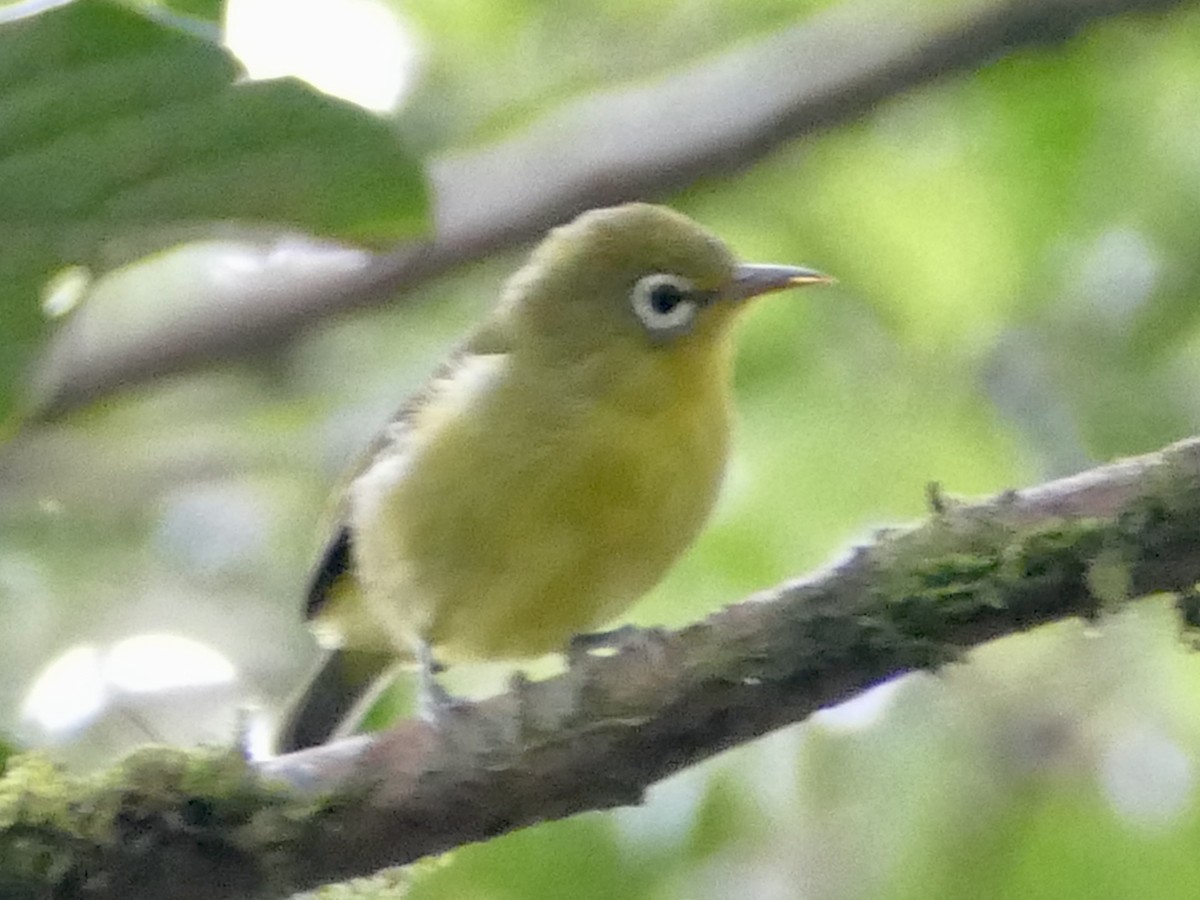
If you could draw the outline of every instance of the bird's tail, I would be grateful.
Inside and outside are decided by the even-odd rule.
[[[332,649],[325,651],[316,669],[289,707],[277,735],[276,750],[282,754],[319,745],[354,730],[392,680],[387,677],[395,662],[394,654],[381,652],[346,649]]]

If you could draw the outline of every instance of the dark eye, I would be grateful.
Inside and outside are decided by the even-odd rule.
[[[679,285],[671,282],[662,282],[651,289],[649,297],[650,305],[655,312],[661,315],[669,314],[684,298],[684,294]]]
[[[693,284],[683,277],[667,273],[659,273],[643,277],[635,284],[630,297],[632,307],[646,329],[655,337],[669,337],[686,332],[691,325],[697,310]]]

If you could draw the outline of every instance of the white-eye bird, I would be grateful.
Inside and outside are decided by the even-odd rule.
[[[419,661],[428,677],[436,660],[520,659],[565,649],[573,636],[597,628],[622,612],[659,580],[700,531],[717,495],[730,444],[732,324],[751,297],[794,286],[828,282],[830,278],[805,267],[739,264],[721,241],[678,212],[636,203],[589,212],[550,233],[508,283],[491,315],[375,440],[337,501],[337,524],[312,576],[305,609],[328,651],[324,663],[284,725],[278,745],[284,752],[326,741],[372,682],[396,660]]]

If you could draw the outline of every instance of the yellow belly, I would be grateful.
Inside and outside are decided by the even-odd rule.
[[[727,454],[729,409],[722,372],[705,372],[700,384],[675,378],[641,387],[664,395],[636,400],[618,384],[580,400],[578,386],[543,391],[537,404],[529,404],[530,386],[508,372],[436,424],[431,438],[359,491],[368,500],[354,510],[356,569],[369,607],[402,653],[417,639],[430,643],[444,660],[521,658],[563,649],[572,635],[604,625],[654,585],[699,532],[715,500]]]

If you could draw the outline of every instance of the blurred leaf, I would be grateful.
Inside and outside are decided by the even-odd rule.
[[[35,297],[48,275],[67,265],[111,266],[113,243],[136,244],[140,250],[158,249],[226,221],[298,228],[337,238],[383,244],[420,233],[428,225],[425,186],[421,165],[399,145],[384,120],[292,80],[240,84],[241,68],[223,48],[111,2],[83,0],[0,27],[0,240],[5,249],[0,270],[0,385],[12,385],[43,322]],[[14,405],[12,395],[0,395],[0,417]]]
[[[1120,103],[1121,116],[1113,116],[1091,163],[1094,172],[1104,172],[1104,179],[1093,177],[1093,193],[1089,213],[1102,203],[1112,208],[1108,219],[1143,233],[1154,252],[1154,269],[1147,296],[1131,305],[1135,314],[1130,323],[1130,348],[1140,364],[1160,364],[1195,336],[1200,320],[1200,273],[1195,264],[1195,236],[1200,226],[1200,149],[1193,126],[1200,111],[1200,73],[1194,52],[1200,37],[1200,17],[1194,9],[1171,19],[1174,27],[1157,32],[1151,45],[1145,32],[1121,43],[1121,54],[1108,53],[1106,70],[1100,70],[1112,103]],[[1136,53],[1138,65],[1129,66],[1129,53]],[[1114,276],[1123,274],[1118,266]]]
[[[704,794],[691,834],[688,850],[694,864],[717,854],[736,842],[759,840],[761,836],[756,828],[758,821],[752,802],[747,802],[744,786],[727,774],[715,776]]]
[[[414,690],[416,679],[414,673],[406,672],[398,675],[393,674],[391,682],[378,696],[371,705],[366,714],[355,729],[360,732],[374,732],[383,730],[400,720],[404,715],[413,714],[416,708]]]
[[[410,900],[477,897],[519,900],[605,900],[616,897],[632,900],[650,895],[656,872],[634,864],[620,851],[610,819],[599,815],[584,815],[519,831],[485,843],[465,847],[446,857],[449,863],[413,885]]]
[[[1178,826],[1160,831],[1140,829],[1120,821],[1088,785],[1067,780],[1062,783],[1031,783],[1002,815],[963,832],[943,835],[946,845],[928,855],[929,871],[905,873],[906,888],[888,895],[894,897],[946,898],[973,897],[983,900],[1075,900],[1123,900],[1151,896],[1159,900],[1193,898],[1200,873],[1200,859],[1195,852],[1196,816]]]

